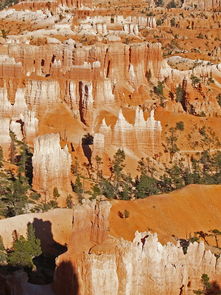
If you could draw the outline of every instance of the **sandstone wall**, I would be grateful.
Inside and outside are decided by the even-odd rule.
[[[220,9],[221,5],[221,1],[219,0],[185,0],[183,6],[184,7],[195,7],[199,9],[206,10],[215,9]]]
[[[0,220],[0,236],[2,237],[5,248],[11,248],[13,243],[13,232],[16,231],[18,235],[23,235],[25,238],[27,231],[27,225],[32,222],[38,234],[41,232],[41,237],[44,236],[44,240],[47,241],[48,247],[52,243],[53,245],[53,241],[62,245],[69,242],[72,232],[72,223],[73,211],[70,209],[55,209],[44,213],[35,213],[25,214],[14,217],[9,218]]]
[[[97,294],[114,294],[118,295],[123,294],[140,294],[155,295],[160,294],[165,295],[169,294],[176,295],[182,290],[182,294],[193,294],[193,290],[200,288],[200,278],[203,273],[207,273],[212,280],[221,274],[221,264],[220,259],[216,260],[216,258],[210,251],[206,251],[203,243],[195,243],[190,245],[185,256],[182,249],[179,245],[168,244],[164,246],[158,242],[157,235],[152,235],[148,233],[137,233],[133,242],[129,242],[121,240],[116,241],[114,249],[114,253],[94,254],[85,253],[82,258],[77,260],[80,286],[80,294]],[[87,271],[87,277],[84,276]]]
[[[94,144],[94,149],[95,153],[100,153],[106,149],[111,145],[116,147],[121,147],[126,150],[130,150],[132,153],[136,153],[152,155],[156,154],[160,150],[161,146],[161,133],[162,129],[160,121],[156,121],[154,118],[154,111],[151,112],[150,117],[145,121],[144,116],[142,109],[137,108],[135,112],[134,124],[130,124],[125,118],[121,109],[120,111],[116,123],[113,128],[107,125],[104,118],[98,129],[98,133],[95,133]]]
[[[33,166],[33,188],[38,191],[46,194],[47,195],[53,195],[54,188],[57,188],[61,192],[65,192],[72,191],[70,182],[71,164],[71,157],[68,150],[67,145],[62,149],[60,145],[60,139],[59,134],[48,134],[36,138],[34,146],[34,152],[32,160]]]
[[[208,274],[211,279],[217,279],[220,283],[221,275],[221,260],[207,250],[202,242],[190,244],[185,255],[179,243],[175,244],[169,243],[163,245],[158,241],[157,234],[152,234],[149,232],[140,233],[136,232],[133,241],[127,241],[121,238],[114,238],[109,235],[108,217],[108,213],[110,209],[110,203],[106,201],[98,203],[93,202],[89,202],[77,207],[74,213],[73,226],[73,234],[68,247],[68,251],[62,255],[57,260],[57,269],[55,275],[54,289],[56,293],[65,295],[74,294],[90,295],[94,294],[113,294],[117,295],[124,294],[130,295],[137,294],[161,295],[193,294],[193,290],[199,289],[201,276],[204,273]]]

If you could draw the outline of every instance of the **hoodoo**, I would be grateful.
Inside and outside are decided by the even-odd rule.
[[[221,293],[221,262],[220,258],[221,232],[220,196],[221,174],[221,0],[140,0],[136,1],[99,0],[2,0],[0,4],[0,295],[113,295],[187,295],[198,294],[209,295]]]

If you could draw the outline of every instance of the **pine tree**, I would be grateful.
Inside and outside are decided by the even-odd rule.
[[[35,231],[32,224],[28,224],[27,235],[27,239],[26,239],[22,236],[21,236],[16,240],[15,241],[13,245],[13,250],[12,252],[8,254],[8,264],[13,266],[22,267],[27,267],[32,269],[34,265],[33,262],[33,258],[38,256],[42,253],[40,240],[35,236]]]

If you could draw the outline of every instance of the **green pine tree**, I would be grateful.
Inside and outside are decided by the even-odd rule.
[[[29,224],[27,230],[27,236],[26,240],[23,236],[21,236],[16,240],[14,242],[13,246],[13,250],[12,252],[8,254],[8,264],[13,266],[22,267],[27,267],[32,269],[34,265],[33,262],[33,258],[38,256],[42,253],[40,240],[35,236],[35,231],[32,224]]]

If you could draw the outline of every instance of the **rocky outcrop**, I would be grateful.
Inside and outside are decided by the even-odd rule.
[[[156,121],[154,118],[154,110],[151,111],[150,116],[146,121],[144,117],[143,109],[137,108],[135,112],[134,124],[130,124],[125,118],[123,114],[122,110],[120,110],[116,123],[112,129],[111,127],[106,125],[105,119],[103,119],[98,131],[95,135],[94,142],[94,149],[101,152],[108,148],[111,144],[116,147],[121,147],[122,149],[129,150],[134,153],[146,154],[153,155],[158,152],[161,146],[161,133],[162,129],[160,121]]]
[[[220,270],[221,263],[210,251],[206,251],[203,243],[195,243],[190,245],[186,254],[183,253],[183,249],[178,245],[168,244],[164,246],[157,241],[157,234],[144,233],[137,233],[132,243],[121,240],[115,241],[114,253],[98,253],[91,254],[85,253],[82,260],[77,260],[78,268],[79,282],[84,282],[80,287],[80,294],[117,294],[148,294],[146,295],[169,294],[173,295],[182,294],[191,294],[200,287],[200,282],[201,274],[207,273],[211,279],[216,278],[216,275],[221,275]],[[87,276],[84,275],[87,270]]]
[[[62,294],[66,295],[73,294],[91,295],[104,294],[150,294],[148,295],[167,294],[176,295],[180,293],[186,295],[192,294],[194,290],[200,289],[200,280],[203,273],[208,274],[211,279],[221,280],[221,260],[216,258],[211,252],[206,250],[204,243],[190,243],[185,253],[179,242],[176,244],[168,243],[163,245],[158,241],[157,234],[152,234],[149,232],[140,233],[136,232],[133,241],[128,241],[111,237],[108,228],[108,213],[110,209],[110,204],[105,201],[98,203],[94,202],[89,202],[77,207],[74,212],[73,227],[73,235],[68,246],[68,251],[57,259],[57,269],[55,275],[54,289],[57,294]],[[64,285],[68,287],[63,288]]]
[[[0,52],[7,61],[3,66],[8,64],[12,67],[4,73],[3,70],[1,78],[5,81],[1,96],[4,101],[1,105],[3,113],[10,117],[11,111],[17,119],[20,113],[24,114],[28,109],[35,112],[37,116],[41,116],[63,100],[72,111],[82,122],[88,126],[92,125],[95,119],[94,108],[105,107],[107,104],[112,106],[120,103],[122,97],[131,95],[141,87],[147,83],[147,73],[151,73],[152,81],[157,80],[160,76],[160,70],[162,66],[161,44],[157,43],[152,44],[145,42],[129,45],[118,43],[105,44],[96,46],[75,47],[75,44],[48,44],[37,46],[25,44],[6,44],[0,47]],[[122,18],[123,25],[127,25],[132,21],[144,26],[154,24],[153,18]],[[23,71],[15,74],[15,70],[11,68],[18,65]],[[13,108],[7,100],[14,104]],[[16,81],[7,81],[13,78]],[[23,88],[16,87],[22,85]],[[23,79],[22,83],[19,79]]]
[[[72,236],[70,244],[69,242],[70,247],[67,252],[57,258],[56,263],[58,267],[55,272],[53,288],[57,294],[82,294],[78,293],[79,287],[79,278],[77,273],[76,262],[72,255],[80,258],[82,253],[85,251],[89,251],[94,247],[103,243],[107,239],[108,235],[109,228],[109,223],[108,218],[111,205],[108,201],[98,202],[94,201],[87,201],[82,205],[78,205],[74,208],[73,223],[73,229]],[[69,254],[72,256],[73,260],[69,260]],[[65,274],[65,282],[64,279],[64,272]]]
[[[106,240],[108,236],[109,227],[109,223],[108,219],[111,206],[109,202],[105,201],[101,202],[93,201],[85,201],[83,205],[76,205],[74,208],[73,215],[72,232],[72,236],[70,246],[74,253],[84,251],[83,249],[87,250],[93,247],[98,244],[102,244]],[[84,218],[81,217],[84,216]]]
[[[49,134],[37,137],[34,144],[34,152],[32,161],[33,163],[33,188],[38,191],[44,193],[51,196],[55,187],[61,192],[70,192],[71,190],[70,178],[71,166],[71,157],[66,146],[62,149],[60,145],[60,139],[59,134]]]
[[[68,243],[71,237],[72,233],[72,223],[73,213],[72,209],[63,209],[59,208],[43,213],[33,213],[25,214],[5,219],[0,220],[0,235],[2,238],[5,249],[11,249],[13,245],[13,236],[16,232],[17,236],[23,235],[22,236],[26,237],[28,224],[33,224],[37,237],[40,238],[45,251],[51,253],[57,250],[53,248],[57,242],[61,245],[64,245]]]
[[[27,83],[26,90],[26,99],[27,103],[34,112],[40,113],[45,112],[50,109],[59,102],[60,94],[60,89],[59,85],[57,81],[39,81],[31,80]]]
[[[183,4],[183,7],[186,8],[195,8],[204,10],[208,10],[213,9],[215,10],[220,8],[221,6],[221,1],[219,0],[185,0]]]
[[[0,121],[0,145],[3,150],[3,154],[5,158],[8,158],[9,154],[9,150],[11,142],[10,131],[10,119],[8,118],[1,118]]]

